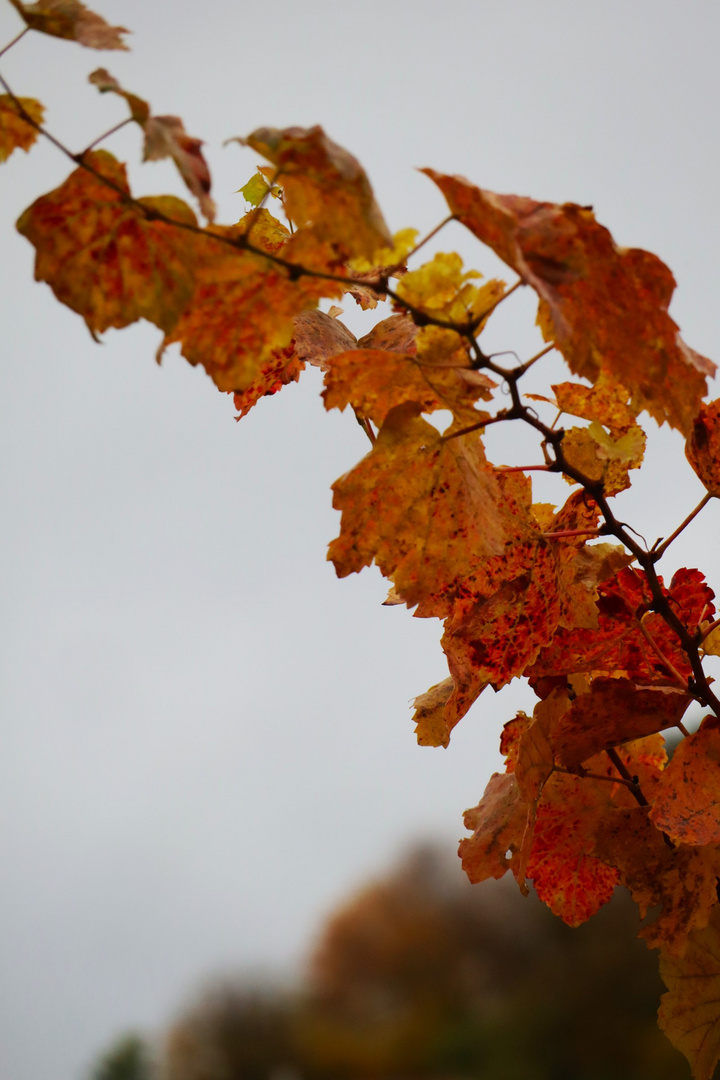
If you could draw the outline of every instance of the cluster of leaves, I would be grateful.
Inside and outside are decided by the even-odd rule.
[[[202,365],[220,390],[232,393],[240,416],[299,376],[308,362],[323,369],[325,408],[352,409],[371,441],[370,453],[332,487],[342,526],[328,553],[340,578],[375,563],[392,585],[387,603],[405,603],[419,617],[441,619],[450,677],[416,698],[417,738],[423,745],[446,746],[452,730],[485,689],[526,677],[538,698],[532,717],[521,713],[504,727],[501,746],[507,764],[465,820],[473,835],[460,844],[463,864],[472,882],[512,873],[524,892],[530,879],[541,899],[570,926],[584,922],[623,884],[653,921],[641,931],[648,944],[661,950],[661,971],[668,988],[660,1009],[660,1025],[688,1058],[698,1080],[708,1080],[720,1053],[720,729],[720,705],[703,666],[706,654],[720,655],[720,620],[715,620],[714,594],[697,569],[680,569],[667,584],[656,569],[669,544],[720,489],[720,401],[704,401],[715,366],[684,344],[667,310],[675,284],[669,269],[653,254],[619,248],[588,207],[493,194],[462,178],[424,169],[445,197],[452,218],[492,249],[517,277],[513,286],[465,270],[459,255],[439,253],[418,266],[416,232],[389,233],[361,165],[317,128],[260,129],[242,141],[268,161],[243,190],[253,209],[235,225],[217,225],[200,141],[187,135],[178,117],[153,117],[149,106],[102,68],[89,77],[100,90],[122,96],[144,136],[144,158],[171,157],[208,222],[203,227],[188,204],[174,196],[138,198],[131,194],[123,165],[104,149],[72,153],[42,126],[42,105],[4,86],[0,104],[0,159],[44,134],[74,162],[72,175],[22,213],[17,228],[36,248],[35,276],[84,319],[93,335],[146,318],[163,332],[160,350],[175,342],[189,363]],[[645,452],[641,412],[685,435],[688,460],[708,494],[669,538],[649,548],[613,513],[612,498],[627,487]],[[481,334],[498,305],[520,286],[535,290],[544,349],[526,362],[504,367],[480,345]],[[76,0],[10,1],[30,28],[98,48],[124,48],[120,28],[111,28]],[[482,435],[491,424],[519,422],[536,431],[543,461],[523,468],[499,466],[487,459]],[[367,310],[388,299],[395,311],[359,340],[318,303],[345,295]],[[530,400],[519,391],[523,374],[553,348],[562,355],[573,378]],[[574,489],[558,506],[532,501],[531,471],[536,468],[565,479]],[[688,735],[681,719],[693,702],[708,710],[697,733]],[[671,728],[687,736],[669,762],[661,732]],[[442,432],[424,416],[449,411],[452,421]],[[266,209],[276,199],[284,221]]]

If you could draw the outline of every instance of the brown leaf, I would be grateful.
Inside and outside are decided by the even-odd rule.
[[[5,162],[16,149],[22,149],[27,152],[35,142],[38,136],[38,131],[22,118],[14,101],[9,95],[0,95],[0,162]],[[44,108],[37,100],[30,98],[18,98],[19,103],[28,115],[39,124],[43,122]]]
[[[105,68],[98,68],[88,76],[88,81],[97,87],[101,93],[113,92],[125,99],[130,109],[132,119],[141,126],[145,125],[150,115],[150,108],[148,103],[135,95],[124,90],[118,81]]]
[[[687,434],[706,391],[706,377],[714,375],[716,366],[684,345],[667,310],[675,285],[671,272],[656,256],[642,250],[617,248],[608,231],[596,222],[590,210],[573,204],[555,205],[515,196],[502,196],[476,187],[467,180],[424,169],[444,193],[451,211],[483,242],[489,245],[540,297],[540,323],[547,340],[553,339],[574,373],[595,382],[601,371],[607,371],[632,393],[632,411],[646,409],[661,424],[664,420]]]
[[[111,26],[100,16],[90,10],[78,0],[40,0],[36,3],[26,4],[19,0],[10,0],[13,5],[30,29],[66,39],[74,40],[85,46],[99,50],[127,50],[128,46],[122,41],[122,35],[130,32],[124,28]]]
[[[358,344],[350,330],[338,319],[318,310],[302,311],[294,320],[294,348],[298,359],[324,371],[328,370],[329,360]]]

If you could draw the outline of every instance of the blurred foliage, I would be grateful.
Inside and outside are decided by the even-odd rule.
[[[438,1077],[451,1080],[688,1080],[689,1068],[656,1027],[656,1005],[662,989],[655,956],[637,938],[637,910],[623,890],[587,924],[570,930],[533,897],[525,898],[506,880],[470,887],[456,860],[428,845],[415,850],[397,870],[356,894],[327,920],[312,952],[303,985],[294,994],[237,983],[218,984],[198,998],[175,1022],[167,1033],[159,1071],[160,1080],[339,1080]],[[93,1080],[146,1080],[146,1073],[113,1071],[95,1073]]]
[[[91,1074],[91,1080],[151,1080],[152,1073],[151,1058],[146,1044],[142,1038],[134,1034],[129,1034],[117,1041],[96,1065]]]

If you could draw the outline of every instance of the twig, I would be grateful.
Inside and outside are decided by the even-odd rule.
[[[619,756],[615,748],[609,748],[606,752],[619,774],[631,791],[633,796],[640,806],[645,806],[649,805],[639,785],[633,778]]]
[[[4,55],[28,33],[30,29],[30,26],[25,26],[23,30],[18,33],[11,41],[0,50],[0,58]]]
[[[134,118],[129,116],[92,141],[85,149],[75,156],[77,159],[81,159],[93,149],[97,145],[102,141],[110,136],[128,124],[134,122]]]
[[[553,771],[576,777],[582,779],[591,779],[616,784],[620,783],[627,787],[634,795],[638,792],[642,793],[639,784],[628,775],[629,778],[622,777],[614,777],[595,773],[585,770],[581,765],[575,769],[566,768],[555,765]]]
[[[552,532],[547,532],[542,534],[545,539],[557,539],[568,538],[585,535],[591,537],[599,537],[607,534],[606,528],[602,525],[600,528],[590,529],[571,529]]]
[[[457,218],[455,214],[450,214],[445,218],[435,227],[413,248],[407,253],[403,262],[407,261],[413,256],[448,224]],[[400,264],[388,269],[397,269]]]
[[[511,372],[518,378],[525,374],[528,369],[540,359],[551,351],[557,348],[555,344],[551,343],[544,348],[534,356]]]
[[[665,541],[658,546],[654,546],[651,552],[654,561],[658,561],[662,556],[672,542],[676,539],[708,503],[714,497],[708,492],[694,509]]]

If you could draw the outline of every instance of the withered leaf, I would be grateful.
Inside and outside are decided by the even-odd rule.
[[[622,883],[630,890],[643,918],[654,908],[661,909],[653,921],[641,930],[640,935],[651,948],[661,947],[666,953],[681,956],[685,950],[689,933],[707,925],[711,913],[717,904],[717,881],[720,870],[720,855],[715,845],[696,847],[668,845],[649,819],[647,806],[609,808],[594,823],[594,854],[618,871]],[[654,784],[645,776],[642,781],[643,790],[652,788]],[[629,766],[637,770],[641,766]]]

